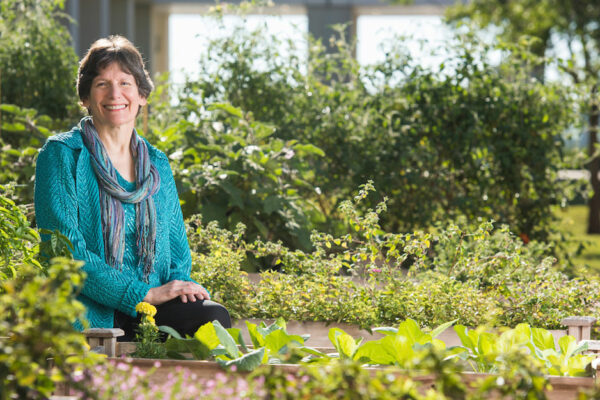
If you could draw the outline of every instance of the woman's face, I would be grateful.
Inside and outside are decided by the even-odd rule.
[[[90,91],[89,98],[83,101],[83,105],[90,110],[95,126],[98,131],[105,129],[112,130],[125,127],[127,131],[132,131],[134,127],[136,117],[140,106],[146,105],[147,100],[139,94],[138,86],[137,85],[134,76],[123,71],[117,62],[113,62],[99,72],[98,76],[93,79]]]

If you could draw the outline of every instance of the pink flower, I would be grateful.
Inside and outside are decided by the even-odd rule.
[[[75,371],[72,377],[73,381],[78,382],[79,382],[84,379],[84,375],[82,371]]]

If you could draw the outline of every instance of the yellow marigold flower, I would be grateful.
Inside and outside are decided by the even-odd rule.
[[[155,307],[152,305],[146,302],[141,302],[136,305],[135,311],[136,309],[136,312],[144,314],[148,316],[153,317],[155,316],[157,311]]]
[[[146,315],[145,318],[145,322],[149,323],[154,326],[156,325],[155,323],[155,319],[151,316],[150,315]]]

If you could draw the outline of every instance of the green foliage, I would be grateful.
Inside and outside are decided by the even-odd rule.
[[[72,322],[84,317],[84,306],[74,299],[82,283],[83,277],[79,269],[80,263],[66,259],[57,258],[53,260],[48,272],[48,277],[40,276],[38,268],[31,266],[23,267],[16,278],[0,282],[0,399],[19,398],[46,398],[50,396],[58,383],[67,383],[80,388],[85,389],[81,380],[84,367],[89,367],[100,360],[99,356],[87,353],[85,338],[73,328]]]
[[[84,306],[75,299],[81,287],[84,277],[80,270],[81,263],[71,260],[67,248],[72,245],[63,235],[51,232],[50,240],[42,246],[37,230],[32,229],[25,213],[25,207],[17,205],[12,199],[12,189],[0,185],[0,399],[19,398],[48,398],[59,384],[67,383],[88,392],[84,385],[83,369],[100,361],[99,357],[87,353],[85,338],[73,328],[72,322],[84,319]],[[60,254],[68,255],[68,257],[49,259]],[[42,257],[38,251],[45,253]]]
[[[598,50],[598,40],[600,36],[596,24],[600,13],[594,0],[584,0],[575,2],[556,0],[546,0],[542,1],[526,0],[512,1],[508,2],[499,0],[477,0],[467,3],[458,3],[448,8],[446,16],[449,21],[455,23],[466,22],[473,22],[480,27],[494,26],[499,37],[510,43],[517,43],[525,37],[533,38],[531,50],[539,56],[543,58],[547,49],[551,48],[553,36],[556,35],[567,41],[568,56],[563,60],[565,71],[574,79],[575,83],[588,79],[597,80],[600,66],[596,57],[590,57],[590,54]],[[545,62],[552,61],[548,58]]]
[[[480,372],[496,372],[500,363],[504,360],[505,355],[510,352],[520,352],[526,354],[540,364],[546,375],[571,376],[588,376],[591,371],[586,368],[596,357],[592,355],[586,355],[580,354],[587,349],[587,344],[578,345],[574,337],[570,336],[563,336],[558,341],[558,351],[555,347],[554,339],[551,332],[540,328],[532,328],[527,324],[518,324],[514,329],[509,329],[501,333],[491,333],[480,327],[474,330],[470,330],[461,325],[456,325],[455,329],[464,347],[469,351],[458,355],[462,358],[471,362],[474,370]]]
[[[155,367],[146,373],[122,360],[114,365],[107,363],[92,369],[98,400],[107,399],[195,399],[199,397],[209,400],[218,400],[231,397],[248,400],[283,399],[288,400],[311,399],[324,400],[337,399],[341,400],[352,399],[379,400],[397,399],[414,400],[482,400],[491,398],[544,399],[550,390],[547,380],[527,358],[507,357],[508,362],[497,375],[492,375],[470,383],[467,375],[462,375],[455,362],[440,357],[438,352],[427,349],[422,359],[415,361],[413,368],[409,371],[390,368],[373,370],[364,368],[360,363],[346,359],[333,359],[326,364],[313,364],[292,369],[274,365],[262,365],[250,374],[231,374],[217,373],[214,377],[200,378],[186,369],[173,371],[167,380],[159,379],[161,364],[156,362]]]
[[[432,389],[428,390],[426,395],[420,394],[417,383],[404,376],[396,376],[388,371],[368,372],[357,363],[349,360],[338,360],[326,365],[317,365],[300,370],[297,378],[291,379],[290,374],[276,367],[264,367],[251,375],[255,379],[264,379],[264,387],[265,397],[290,400],[308,398],[317,400],[334,399],[395,399],[418,400],[441,398],[440,393]]]
[[[544,81],[545,69],[548,65],[557,64],[561,75],[560,79],[573,82],[571,93],[580,105],[581,120],[578,125],[588,126],[581,132],[594,132],[598,126],[598,82],[600,71],[600,60],[595,55],[600,49],[600,31],[597,26],[600,11],[595,0],[570,1],[554,0],[535,1],[529,0],[508,1],[498,0],[477,0],[466,3],[458,3],[448,8],[447,16],[450,21],[456,23],[471,22],[480,27],[492,26],[500,40],[510,43],[524,42],[528,43],[532,51],[540,57],[540,61],[531,74]],[[600,168],[600,161],[597,150],[597,140],[595,135],[589,133],[587,155],[588,159],[576,167],[589,169],[591,177],[590,181],[595,193],[589,196],[590,216],[588,222],[588,232],[596,234],[600,232],[600,196],[595,178]],[[567,51],[566,56],[560,55],[560,58],[545,57],[559,40]],[[587,121],[583,122],[585,116]]]
[[[69,18],[61,12],[65,0],[4,0],[0,5],[0,65],[1,103],[15,104],[21,107],[36,109],[39,113],[62,119],[77,113],[78,107],[74,84],[77,68],[77,59],[70,36],[63,22]]]
[[[193,358],[203,360],[212,357],[224,368],[234,367],[240,371],[252,371],[261,364],[270,363],[280,364],[285,363],[297,363],[300,359],[299,354],[306,351],[317,352],[311,349],[306,350],[304,343],[305,337],[287,334],[284,320],[280,320],[267,327],[263,322],[259,326],[246,322],[254,346],[253,350],[248,349],[239,330],[235,328],[224,329],[217,320],[201,326],[194,335],[194,338],[182,338],[173,330],[167,327],[161,327],[162,331],[170,335],[165,344],[168,354],[178,359],[186,359],[185,353],[190,353]]]
[[[524,0],[509,2],[505,2],[493,0],[477,0],[464,4],[456,4],[448,8],[446,12],[447,19],[452,22],[461,21],[472,21],[481,26],[486,27],[493,24],[497,28],[502,29],[502,37],[509,42],[516,43],[525,36],[534,37],[540,39],[533,43],[532,51],[539,56],[543,57],[548,46],[552,31],[557,27],[559,20],[563,20],[567,14],[561,15],[561,6],[568,7],[567,2],[549,0],[541,1]]]
[[[582,315],[588,313],[592,315],[600,315],[594,294],[598,289],[598,281],[582,278],[569,280],[565,275],[540,271],[540,275],[533,275],[530,281],[503,286],[498,288],[498,301],[502,311],[498,316],[498,325],[514,326],[518,323],[525,322],[537,326],[543,326],[549,329],[560,329],[560,321],[567,316],[574,315]]]
[[[191,342],[195,341],[206,350],[201,359],[213,356],[220,365],[227,368],[235,366],[237,370],[245,372],[256,370],[250,379],[261,376],[267,371],[266,392],[271,395],[286,387],[276,382],[281,370],[258,368],[262,364],[298,363],[317,365],[317,368],[299,369],[300,378],[307,372],[319,370],[322,379],[336,380],[335,369],[342,364],[351,370],[368,365],[386,366],[391,365],[401,368],[403,379],[434,373],[437,391],[451,398],[485,398],[493,392],[543,398],[547,383],[542,373],[569,376],[586,376],[586,367],[595,357],[578,354],[586,348],[576,345],[574,338],[567,336],[559,339],[559,350],[555,349],[552,334],[542,329],[531,328],[524,323],[499,335],[485,332],[483,327],[470,331],[460,325],[455,328],[464,346],[446,349],[444,343],[434,338],[454,322],[449,322],[429,332],[423,331],[415,321],[409,319],[400,323],[398,328],[377,328],[385,336],[379,340],[363,342],[362,338],[355,339],[339,328],[330,328],[329,337],[337,353],[326,354],[304,346],[305,337],[287,334],[282,319],[267,327],[263,322],[260,326],[246,322],[254,348],[249,352],[238,329],[224,329],[218,322],[205,324],[195,333],[194,338],[182,339],[176,332],[167,342],[167,347],[191,348]],[[497,375],[484,378],[468,393],[458,374],[464,367],[461,360],[468,360],[475,371],[493,372]],[[298,385],[289,393],[292,399],[315,390],[308,380],[301,379],[304,384]],[[358,388],[362,385],[348,380],[347,384],[336,382],[335,390],[341,393]],[[294,376],[288,373],[286,381],[294,380]],[[397,375],[399,371],[390,370],[385,373]],[[321,383],[321,389],[326,391],[327,384]],[[198,359],[198,354],[192,353]]]
[[[195,216],[188,220],[188,237],[192,253],[192,278],[210,289],[212,300],[226,304],[232,318],[239,319],[250,315],[252,287],[248,279],[247,273],[242,270],[242,266],[247,257],[242,236],[244,228],[241,224],[234,233],[224,229],[220,229],[215,221],[209,223],[205,226],[202,225],[200,216]]]
[[[9,104],[0,104],[1,123],[0,128],[0,184],[14,183],[14,195],[20,204],[33,204],[35,165],[39,148],[44,144],[47,137],[51,135],[51,130],[58,123],[43,115],[39,115],[36,110],[24,108]]]
[[[168,358],[167,349],[160,342],[160,337],[159,328],[155,325],[153,320],[148,319],[147,316],[143,316],[141,322],[137,327],[135,340],[136,346],[136,351],[131,355],[134,357],[159,359]]]
[[[377,307],[377,323],[382,324],[396,323],[404,318],[412,318],[422,324],[430,325],[437,325],[449,320],[458,318],[461,322],[472,326],[487,323],[492,323],[501,311],[499,308],[493,292],[489,292],[478,290],[467,284],[456,281],[453,277],[436,273],[425,273],[418,276],[418,280],[401,280],[395,278],[385,285],[381,291],[376,292],[374,300]]]
[[[507,282],[518,282],[532,280],[530,264],[540,263],[538,273],[551,270],[556,259],[544,256],[550,252],[547,244],[535,241],[531,241],[526,244],[509,230],[508,226],[504,225],[495,228],[493,222],[485,222],[478,225],[469,224],[463,219],[455,223],[451,223],[445,226],[438,224],[438,234],[434,235],[433,258],[431,265],[435,265],[437,271],[454,276],[458,280],[462,282],[468,281],[482,289],[501,285]],[[559,269],[557,264],[553,269]]]
[[[258,241],[248,243],[243,238],[243,225],[234,233],[219,229],[213,222],[203,227],[194,219],[195,230],[189,230],[193,253],[193,278],[210,289],[215,300],[224,304],[235,318],[283,318],[287,320],[348,322],[365,327],[393,324],[408,318],[429,326],[457,319],[462,324],[473,326],[488,324],[496,326],[515,326],[522,322],[550,329],[559,329],[561,319],[573,315],[600,315],[594,295],[598,289],[598,282],[584,278],[571,279],[553,266],[546,246],[534,241],[526,244],[502,226],[495,230],[489,221],[475,226],[462,222],[444,227],[440,224],[434,233],[415,232],[408,234],[385,233],[379,225],[380,215],[385,209],[385,201],[363,214],[358,208],[373,189],[370,183],[363,186],[354,200],[341,202],[340,213],[345,216],[344,224],[354,233],[338,237],[313,231],[313,252],[294,251],[278,243]],[[246,274],[240,272],[249,258],[266,260],[280,271],[264,271],[258,282],[251,284]]]
[[[0,281],[10,278],[16,278],[18,274],[18,270],[24,265],[31,264],[35,265],[38,269],[42,268],[36,258],[38,250],[40,239],[39,235],[35,229],[31,228],[30,224],[25,214],[24,207],[16,205],[9,197],[12,192],[4,186],[0,185]]]
[[[322,156],[322,152],[315,146],[294,140],[283,140],[275,137],[276,130],[274,126],[255,120],[251,113],[245,113],[229,104],[209,104],[200,102],[194,98],[189,98],[180,105],[181,119],[174,123],[154,122],[150,124],[149,138],[170,157],[179,189],[184,215],[201,213],[206,221],[218,221],[221,226],[233,231],[238,223],[243,223],[247,228],[246,235],[251,239],[259,237],[269,240],[280,239],[290,246],[309,249],[309,214],[315,214],[310,197],[305,195],[314,189],[306,180],[311,173],[305,165],[311,157]]]
[[[256,294],[254,315],[259,318],[268,318],[274,315],[287,319],[306,321],[314,320],[323,321],[351,321],[362,326],[371,326],[375,321],[375,311],[370,306],[369,289],[358,286],[347,277],[343,277],[330,274],[302,275],[284,274],[268,271],[261,274],[261,281],[255,286]]]
[[[326,221],[312,221],[332,233],[341,234],[345,227],[339,223],[338,205],[359,184],[371,178],[389,197],[388,212],[381,225],[392,232],[431,228],[435,221],[452,219],[462,215],[508,224],[513,231],[535,239],[549,240],[553,224],[551,205],[565,203],[565,189],[556,182],[556,172],[561,165],[562,133],[571,121],[573,108],[567,92],[558,85],[543,85],[530,79],[521,50],[506,58],[500,67],[487,63],[485,54],[489,49],[467,39],[437,68],[429,70],[420,67],[399,49],[399,43],[390,43],[386,60],[369,68],[359,68],[350,45],[339,36],[333,40],[339,50],[333,54],[325,53],[324,46],[310,42],[308,64],[292,50],[285,56],[274,51],[275,38],[265,39],[264,32],[235,31],[235,35],[212,43],[198,79],[188,82],[180,100],[184,107],[197,99],[203,99],[194,106],[212,102],[228,102],[253,115],[254,119],[273,127],[275,138],[313,144],[324,152],[325,157],[308,160],[308,181],[325,193],[311,192],[306,199],[317,204]],[[374,204],[372,198],[363,205]]]

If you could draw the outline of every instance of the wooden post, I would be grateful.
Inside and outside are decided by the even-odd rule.
[[[568,327],[568,335],[573,336],[577,342],[584,340],[590,340],[591,334],[591,327],[596,323],[596,318],[588,316],[582,316],[580,317],[568,317],[562,320],[561,324]]]
[[[124,330],[117,328],[108,328],[104,329],[100,328],[92,328],[83,332],[91,348],[102,347],[101,352],[109,357],[116,357],[116,338],[124,335]]]

